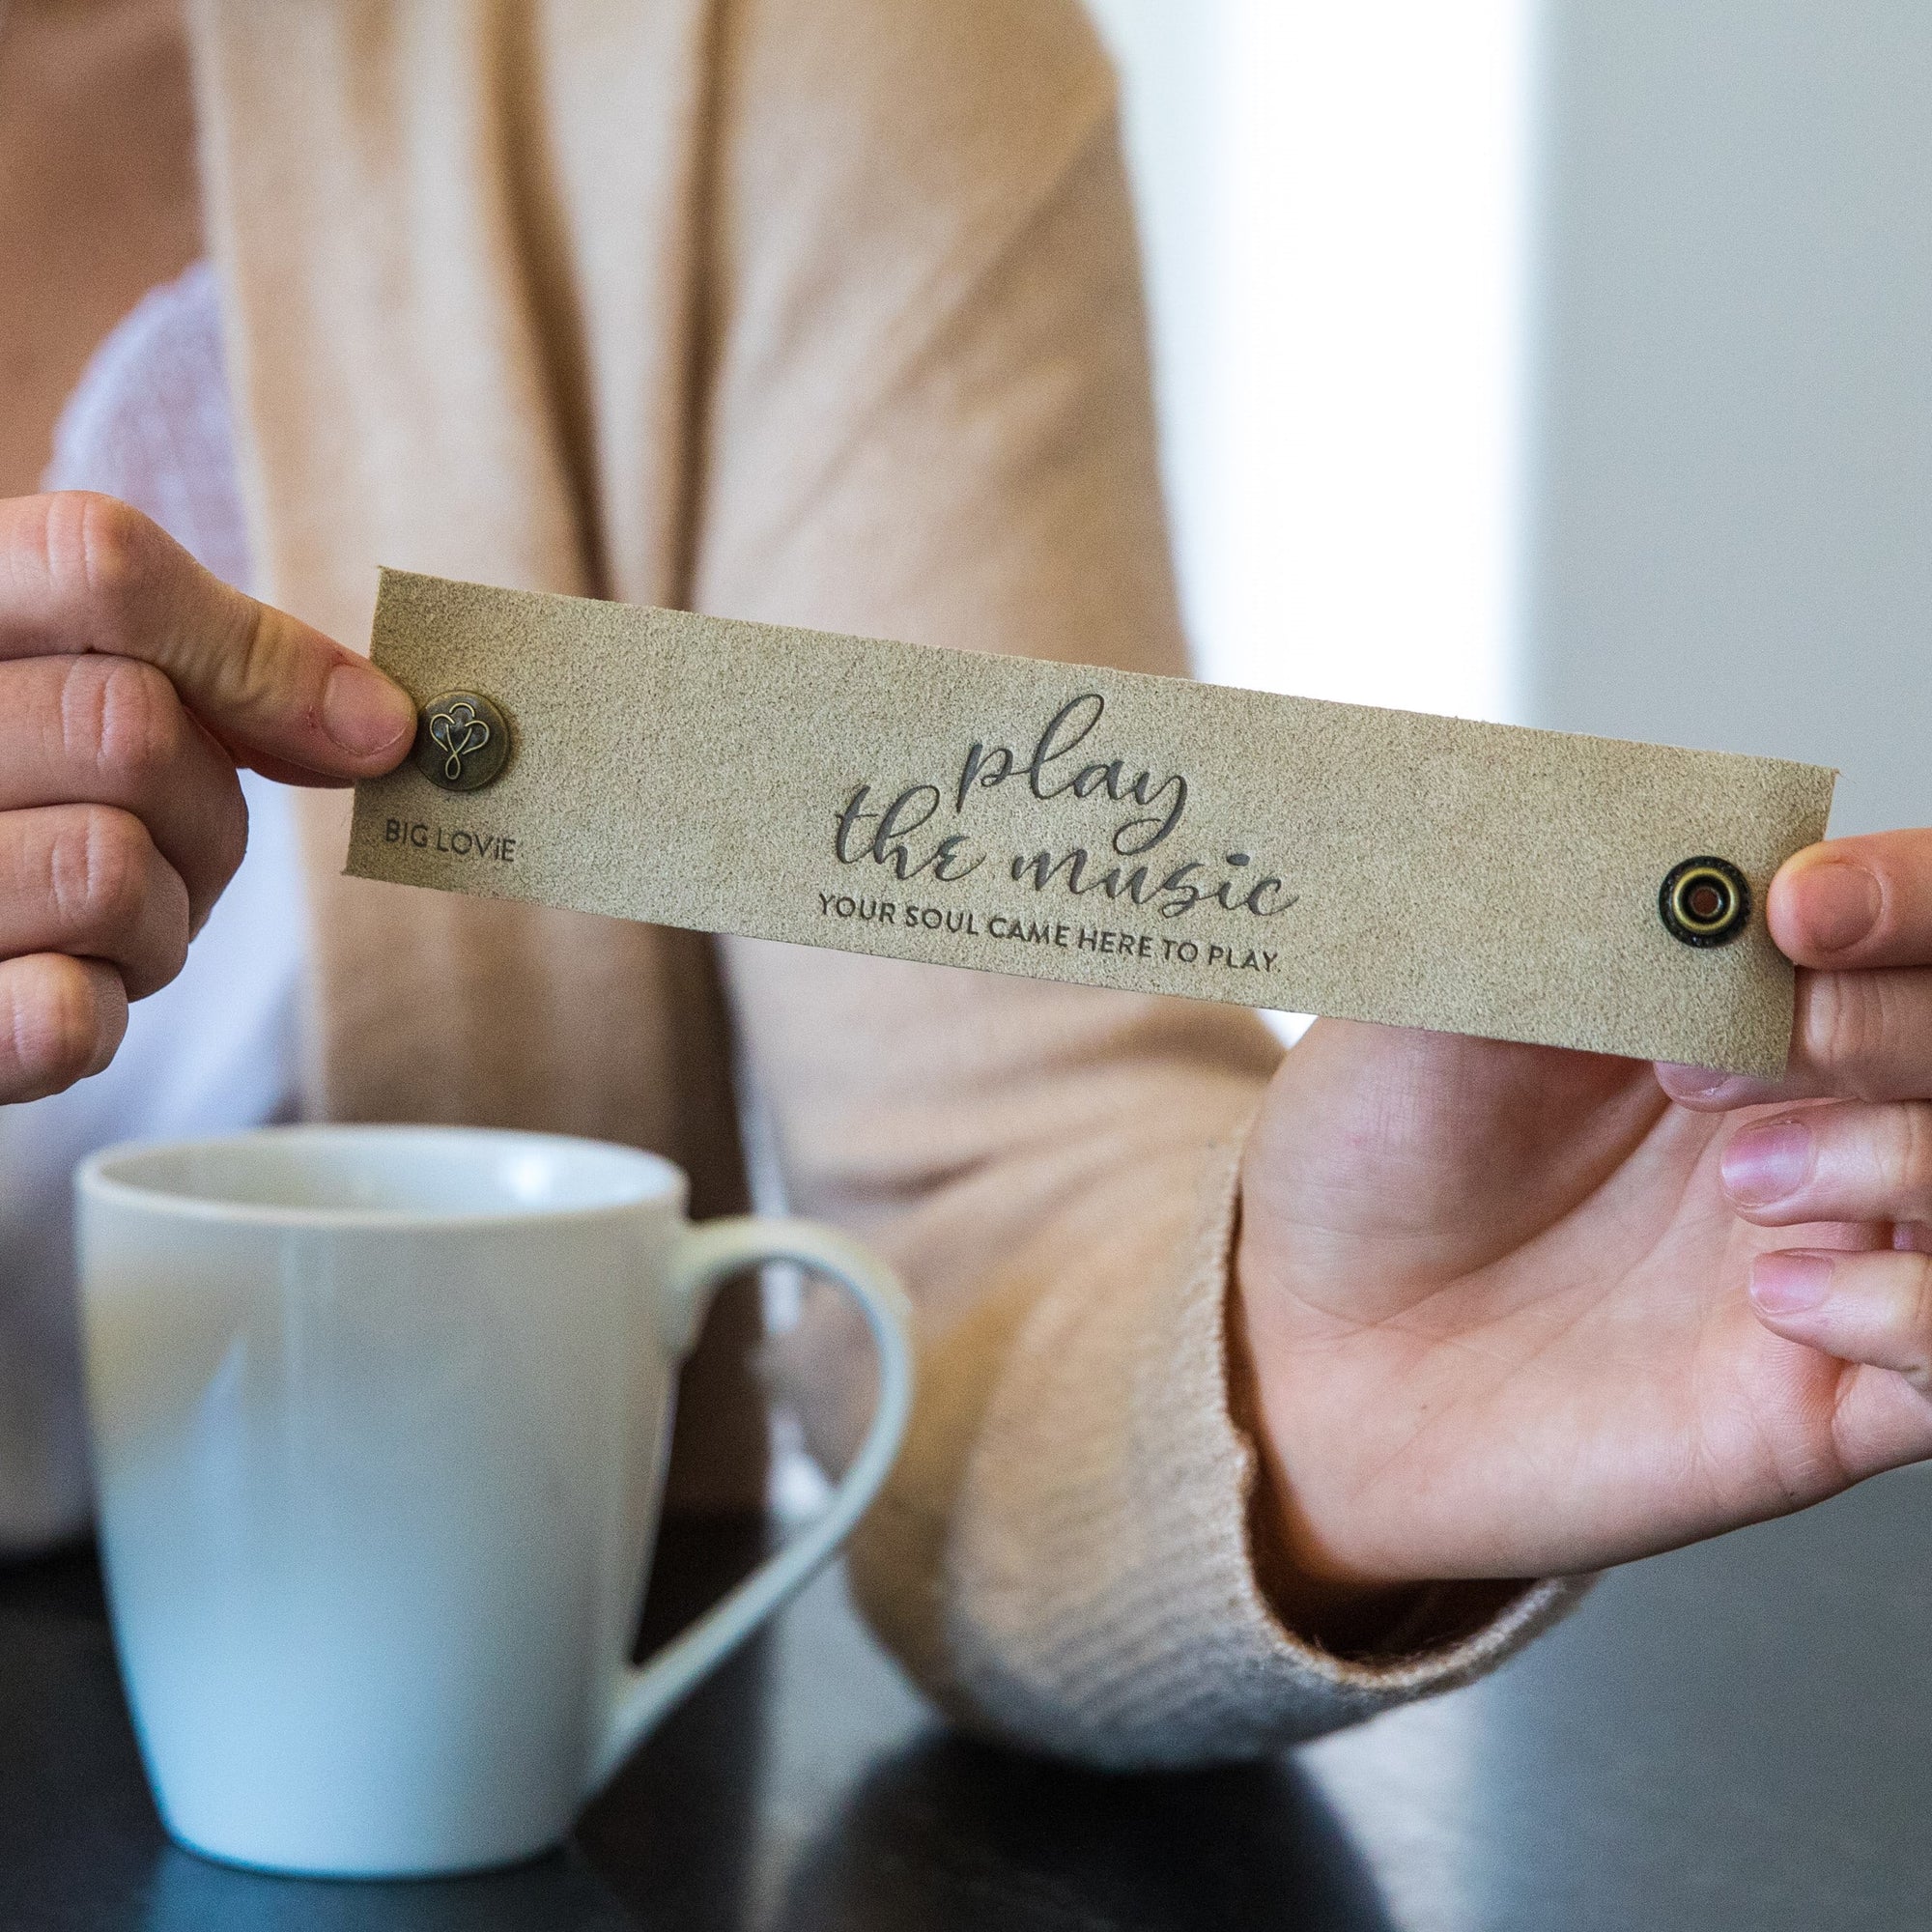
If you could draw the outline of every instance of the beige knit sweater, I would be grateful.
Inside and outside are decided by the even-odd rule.
[[[1134,243],[1118,156],[1111,75],[1070,0],[195,0],[197,76],[211,242],[223,276],[245,493],[266,594],[348,641],[367,638],[379,564],[763,619],[1170,672],[1182,663],[1155,471]],[[320,793],[308,816],[318,968],[313,1102],[333,1117],[516,1123],[648,1145],[687,1167],[699,1214],[744,1203],[734,1072],[768,1111],[792,1206],[861,1229],[905,1272],[923,1321],[923,1394],[905,1455],[853,1551],[862,1604],[917,1678],[964,1719],[1036,1746],[1112,1764],[1192,1762],[1265,1750],[1479,1672],[1557,1612],[1563,1592],[1536,1589],[1472,1640],[1387,1666],[1348,1665],[1298,1644],[1272,1617],[1251,1571],[1245,1522],[1255,1459],[1230,1420],[1223,1347],[1235,1151],[1278,1050],[1248,1013],[653,928],[341,880],[344,801]],[[716,1347],[686,1406],[703,1428],[679,1449],[686,1493],[724,1497],[755,1481],[756,1410]],[[822,1316],[782,1361],[823,1444],[848,1440],[866,1402],[863,1350]]]

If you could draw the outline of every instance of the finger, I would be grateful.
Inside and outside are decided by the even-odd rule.
[[[1749,1295],[1758,1320],[1775,1332],[1836,1357],[1900,1373],[1923,1394],[1932,1394],[1932,1257],[1911,1251],[1882,1250],[1861,1252],[1788,1250],[1758,1256],[1750,1275]]]
[[[58,954],[42,954],[0,960],[0,1105],[42,1098],[105,1067],[126,1034],[128,1001],[119,973],[105,962]]]
[[[1836,970],[1932,964],[1932,830],[1906,830],[1820,842],[1791,857],[1776,875],[1767,897],[1767,920],[1775,941],[1799,966]]]
[[[1792,1045],[1785,1078],[1773,1082],[1679,1065],[1659,1065],[1656,1075],[1668,1095],[1688,1107],[1710,1111],[1824,1096],[1883,1100],[1932,1096],[1932,968],[1831,973],[1800,972],[1797,980]]]
[[[368,663],[310,627],[224,584],[142,515],[115,499],[83,492],[0,500],[0,659],[96,652],[147,662],[167,675],[186,704],[243,763],[260,756],[321,778],[351,779],[386,772],[401,760],[413,737],[414,708],[408,696]]]
[[[1768,894],[1767,916],[1774,938],[1801,969],[1791,1064],[1782,1082],[1753,1081],[1690,1067],[1660,1065],[1658,1079],[1672,1098],[1691,1107],[1720,1109],[1832,1094],[1880,1099],[1932,1093],[1932,1043],[1923,1043],[1922,1023],[1932,1012],[1932,987],[1922,982],[1922,969],[1932,965],[1932,830],[1911,830],[1820,842],[1793,856],[1778,871]]]
[[[188,895],[181,878],[158,852],[140,820],[125,810],[96,806],[67,806],[0,815],[0,957],[53,952],[102,960],[117,968],[129,998],[141,998],[171,980],[185,963],[189,938]]]
[[[1825,1106],[1745,1125],[1729,1140],[1720,1156],[1721,1179],[1732,1204],[1745,1218],[1765,1226],[1791,1226],[1808,1222],[1921,1222],[1932,1218],[1932,1104],[1909,1103]]]
[[[233,762],[183,707],[167,678],[156,668],[135,661],[90,656],[0,663],[0,717],[12,721],[0,768],[0,813],[71,802],[111,806],[135,813],[188,891],[191,931],[197,931],[241,862],[246,845],[247,814]]]

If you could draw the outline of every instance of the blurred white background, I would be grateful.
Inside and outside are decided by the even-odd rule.
[[[1170,489],[1186,607],[1205,675],[1254,687],[1489,717],[1515,716],[1512,661],[1527,132],[1529,0],[1094,0],[1094,13],[1122,71],[1154,316]]]
[[[1091,0],[1122,73],[1155,320],[1168,473],[1186,607],[1204,674],[1254,686],[1812,759],[1844,767],[1834,830],[1932,821],[1932,765],[1923,747],[1926,618],[1932,596],[1932,13],[1922,0]]]

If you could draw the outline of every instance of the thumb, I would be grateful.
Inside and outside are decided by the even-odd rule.
[[[416,709],[408,695],[368,662],[299,620],[224,584],[141,513],[113,498],[83,492],[0,500],[0,659],[96,652],[142,660],[165,673],[185,704],[238,759],[289,779],[326,781],[376,776],[399,764],[413,739]]]

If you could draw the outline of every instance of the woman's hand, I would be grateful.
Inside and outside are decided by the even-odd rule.
[[[414,710],[406,695],[364,661],[303,624],[219,582],[137,511],[105,497],[63,494],[0,500],[0,1104],[45,1095],[107,1065],[125,1033],[128,1002],[166,984],[242,859],[247,835],[238,763],[292,782],[339,782],[390,770],[412,743]]]
[[[1932,1454],[1932,831],[1822,843],[1788,861],[1768,895],[1772,935],[1801,968],[1789,1077],[1776,1086],[1588,1055],[1343,1023],[1321,1022],[1286,1059],[1246,1153],[1238,1256],[1239,1326],[1265,1459],[1271,1531],[1302,1607],[1337,1608],[1406,1582],[1588,1571],[1804,1506],[1887,1467]]]

